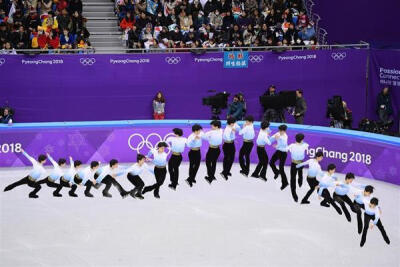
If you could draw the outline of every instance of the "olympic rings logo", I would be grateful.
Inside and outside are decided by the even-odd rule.
[[[249,58],[250,62],[255,63],[261,63],[259,62],[263,61],[263,55],[250,55]]]
[[[4,58],[0,58],[0,66],[2,66],[6,61]]]
[[[166,63],[171,64],[176,64],[180,63],[181,59],[180,57],[166,57],[165,59]]]
[[[166,142],[167,138],[174,135],[173,133],[169,133],[164,136],[164,138],[162,138],[160,134],[154,133],[150,133],[145,139],[143,135],[138,133],[133,133],[135,134],[130,135],[128,139],[128,145],[133,151],[137,151],[138,155],[139,154],[141,149],[143,149],[145,145],[149,150],[156,148],[157,148],[158,143],[162,142]],[[139,137],[141,141],[135,146],[132,145],[132,139],[135,137]],[[158,140],[154,145],[152,144],[154,143],[150,142],[150,138],[152,137],[155,136]],[[170,149],[170,147],[168,143],[168,149]]]
[[[85,66],[92,66],[96,62],[95,58],[80,58],[80,63]]]
[[[337,60],[343,60],[346,56],[346,52],[341,52],[343,53],[337,52],[339,53],[332,53],[331,55],[332,59],[336,61]]]

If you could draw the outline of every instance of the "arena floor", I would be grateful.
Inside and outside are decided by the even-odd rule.
[[[5,186],[27,174],[27,168],[0,169],[0,266],[217,266],[361,266],[400,267],[400,187],[381,182],[359,178],[358,181],[374,185],[383,211],[382,222],[392,242],[389,246],[384,242],[377,228],[369,231],[364,248],[359,248],[360,238],[357,232],[356,217],[352,213],[352,223],[348,223],[344,216],[339,216],[334,209],[321,207],[315,194],[310,199],[312,203],[306,206],[295,203],[292,199],[289,187],[282,192],[278,180],[269,179],[267,183],[260,180],[239,175],[239,168],[236,164],[231,172],[235,175],[228,182],[220,178],[211,186],[204,180],[205,164],[201,166],[195,187],[190,189],[182,179],[186,177],[188,164],[183,164],[181,168],[181,183],[176,192],[169,189],[166,182],[160,192],[161,200],[154,199],[151,193],[142,201],[131,198],[121,199],[113,187],[110,192],[114,195],[112,199],[102,198],[101,191],[91,190],[95,197],[90,199],[83,196],[83,187],[78,188],[79,198],[70,198],[63,189],[64,198],[53,198],[50,189],[45,186],[39,193],[39,199],[28,199],[29,187],[23,186],[6,193],[2,191]],[[303,196],[308,187],[306,183],[299,191],[299,198]],[[154,178],[146,173],[144,181],[153,182]],[[132,187],[125,178],[121,183],[128,188]]]

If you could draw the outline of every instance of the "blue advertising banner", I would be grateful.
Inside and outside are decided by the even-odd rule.
[[[248,52],[246,51],[232,51],[228,52],[224,52],[224,68],[248,68],[248,57],[249,59]]]

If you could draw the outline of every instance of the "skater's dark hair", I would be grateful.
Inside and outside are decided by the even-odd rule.
[[[232,124],[236,122],[236,119],[233,117],[228,117],[227,119],[227,123],[228,125]]]
[[[355,177],[354,173],[349,172],[349,173],[346,174],[345,178],[346,180],[351,179],[355,179]]]
[[[92,161],[90,165],[90,166],[92,169],[98,166],[99,166],[99,162],[97,161]]]
[[[74,167],[77,167],[82,165],[82,162],[79,160],[75,160],[74,163]]]
[[[145,158],[146,157],[142,154],[138,154],[137,157],[137,162],[138,162]]]
[[[66,163],[66,159],[62,158],[61,157],[58,161],[58,165],[61,165]]]
[[[286,131],[287,129],[287,125],[283,125],[285,124],[281,125],[278,127],[279,132],[280,131]]]
[[[166,147],[168,147],[167,143],[165,142],[160,142],[157,144],[157,148]]]
[[[118,164],[118,160],[114,159],[112,159],[112,161],[111,159],[109,163],[110,167],[116,166],[114,165]]]
[[[336,169],[336,165],[334,164],[329,164],[327,168],[328,171],[335,170]]]
[[[192,132],[194,132],[202,129],[202,126],[198,124],[194,124],[192,127]]]
[[[315,158],[322,157],[323,157],[323,152],[321,151],[319,151],[315,154]]]
[[[269,127],[270,125],[269,121],[263,121],[261,124],[261,129],[263,129],[263,130]]]
[[[378,205],[379,201],[378,199],[374,197],[374,199],[373,197],[370,201],[370,204],[372,204],[376,206]]]
[[[183,134],[183,130],[179,128],[174,128],[173,131],[173,133],[179,136],[182,136]]]
[[[221,122],[218,120],[215,120],[211,121],[210,125],[217,127],[217,128],[221,128]]]
[[[371,193],[373,193],[374,189],[374,187],[370,185],[367,185],[364,190],[365,191]]]
[[[249,115],[245,117],[245,121],[254,122],[254,117],[251,115]]]
[[[300,133],[299,133],[297,134],[296,134],[295,138],[297,143],[299,143],[303,141],[304,139],[304,134]]]
[[[39,163],[44,162],[47,158],[47,156],[43,154],[39,155],[38,159]]]

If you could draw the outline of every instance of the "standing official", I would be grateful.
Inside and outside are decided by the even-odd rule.
[[[255,170],[254,171],[251,176],[255,178],[260,178],[265,181],[267,181],[266,175],[268,164],[268,156],[265,147],[267,145],[271,145],[270,138],[269,140],[269,135],[270,131],[269,126],[270,125],[268,121],[263,121],[261,124],[261,128],[260,130],[256,141],[257,145],[257,153],[259,162],[258,163]]]
[[[160,197],[159,192],[160,188],[164,182],[166,177],[166,169],[168,153],[165,152],[165,148],[168,147],[167,143],[163,142],[159,142],[157,145],[157,149],[153,149],[149,151],[147,157],[153,156],[153,160],[152,161],[155,166],[154,167],[154,176],[155,174],[156,183],[150,186],[148,186],[144,187],[142,194],[144,194],[147,192],[155,190],[154,191],[154,197],[159,199]]]
[[[243,143],[241,148],[239,152],[239,162],[241,169],[240,173],[245,176],[247,177],[249,175],[250,169],[250,154],[254,145],[253,140],[255,136],[255,133],[253,124],[254,120],[253,116],[248,115],[250,116],[246,116],[245,121],[243,128],[239,131],[239,135],[243,135]]]
[[[203,136],[202,127],[198,124],[196,124],[192,126],[192,134],[190,134],[187,140],[187,145],[190,149],[189,154],[188,152],[189,162],[189,176],[186,180],[190,187],[192,187],[193,183],[197,183],[195,179],[200,165],[201,159],[201,154],[200,149],[202,145],[202,134]]]
[[[306,165],[310,166],[309,167],[307,177],[307,184],[308,182],[310,188],[309,190],[303,198],[301,202],[301,204],[307,204],[311,203],[308,200],[311,195],[314,191],[318,185],[319,183],[317,179],[318,176],[322,176],[323,174],[321,167],[319,163],[323,158],[323,151],[319,151],[315,154],[315,158],[311,159],[308,160],[300,164],[296,165],[296,168],[301,168]]]
[[[288,145],[287,143],[288,137],[286,133],[287,127],[286,125],[280,125],[278,128],[279,132],[273,135],[271,139],[271,141],[275,141],[278,143],[277,144],[273,146],[277,149],[271,158],[270,162],[270,166],[274,173],[274,180],[275,178],[276,180],[279,175],[281,176],[282,182],[281,190],[285,189],[288,185],[287,177],[284,170],[285,160],[286,162]],[[279,161],[279,170],[277,169],[275,164],[278,159]]]
[[[307,106],[304,98],[303,97],[303,91],[299,89],[299,90],[296,91],[296,103],[294,111],[294,116],[297,124],[302,124],[304,123],[304,119],[305,113],[307,110]]]
[[[212,128],[212,129],[203,135],[203,139],[207,140],[209,144],[209,148],[207,153],[206,156],[207,176],[205,177],[206,181],[210,183],[211,184],[213,180],[216,180],[215,176],[217,161],[221,151],[220,150],[220,146],[222,143],[222,138],[223,132],[221,128],[221,122],[218,120],[214,120],[210,123]]]
[[[39,155],[38,160],[39,161],[37,161],[26,153],[22,148],[21,150],[23,155],[32,163],[33,167],[33,168],[27,176],[20,180],[14,183],[7,186],[4,190],[5,192],[13,189],[18,186],[26,184],[30,187],[32,187],[35,189],[33,191],[29,193],[29,197],[32,198],[38,198],[37,192],[41,189],[41,185],[36,182],[41,178],[44,178],[47,172],[46,171],[43,166],[46,161],[47,157],[44,155]]]
[[[234,161],[235,155],[235,150],[236,152],[234,141],[236,137],[235,133],[239,131],[240,129],[239,125],[236,123],[236,119],[230,116],[227,120],[227,124],[224,130],[223,135],[223,142],[224,140],[223,149],[224,156],[223,163],[223,170],[221,173],[222,177],[226,180],[228,180],[228,176],[232,176],[230,172]]]
[[[168,187],[174,190],[176,190],[177,184],[178,186],[179,174],[179,167],[182,161],[182,154],[185,148],[186,143],[187,139],[183,137],[183,133],[182,129],[178,128],[173,128],[173,132],[175,136],[173,137],[168,137],[166,141],[166,143],[170,144],[170,146],[172,154],[168,162],[168,170],[170,174],[170,182],[171,182]]]

